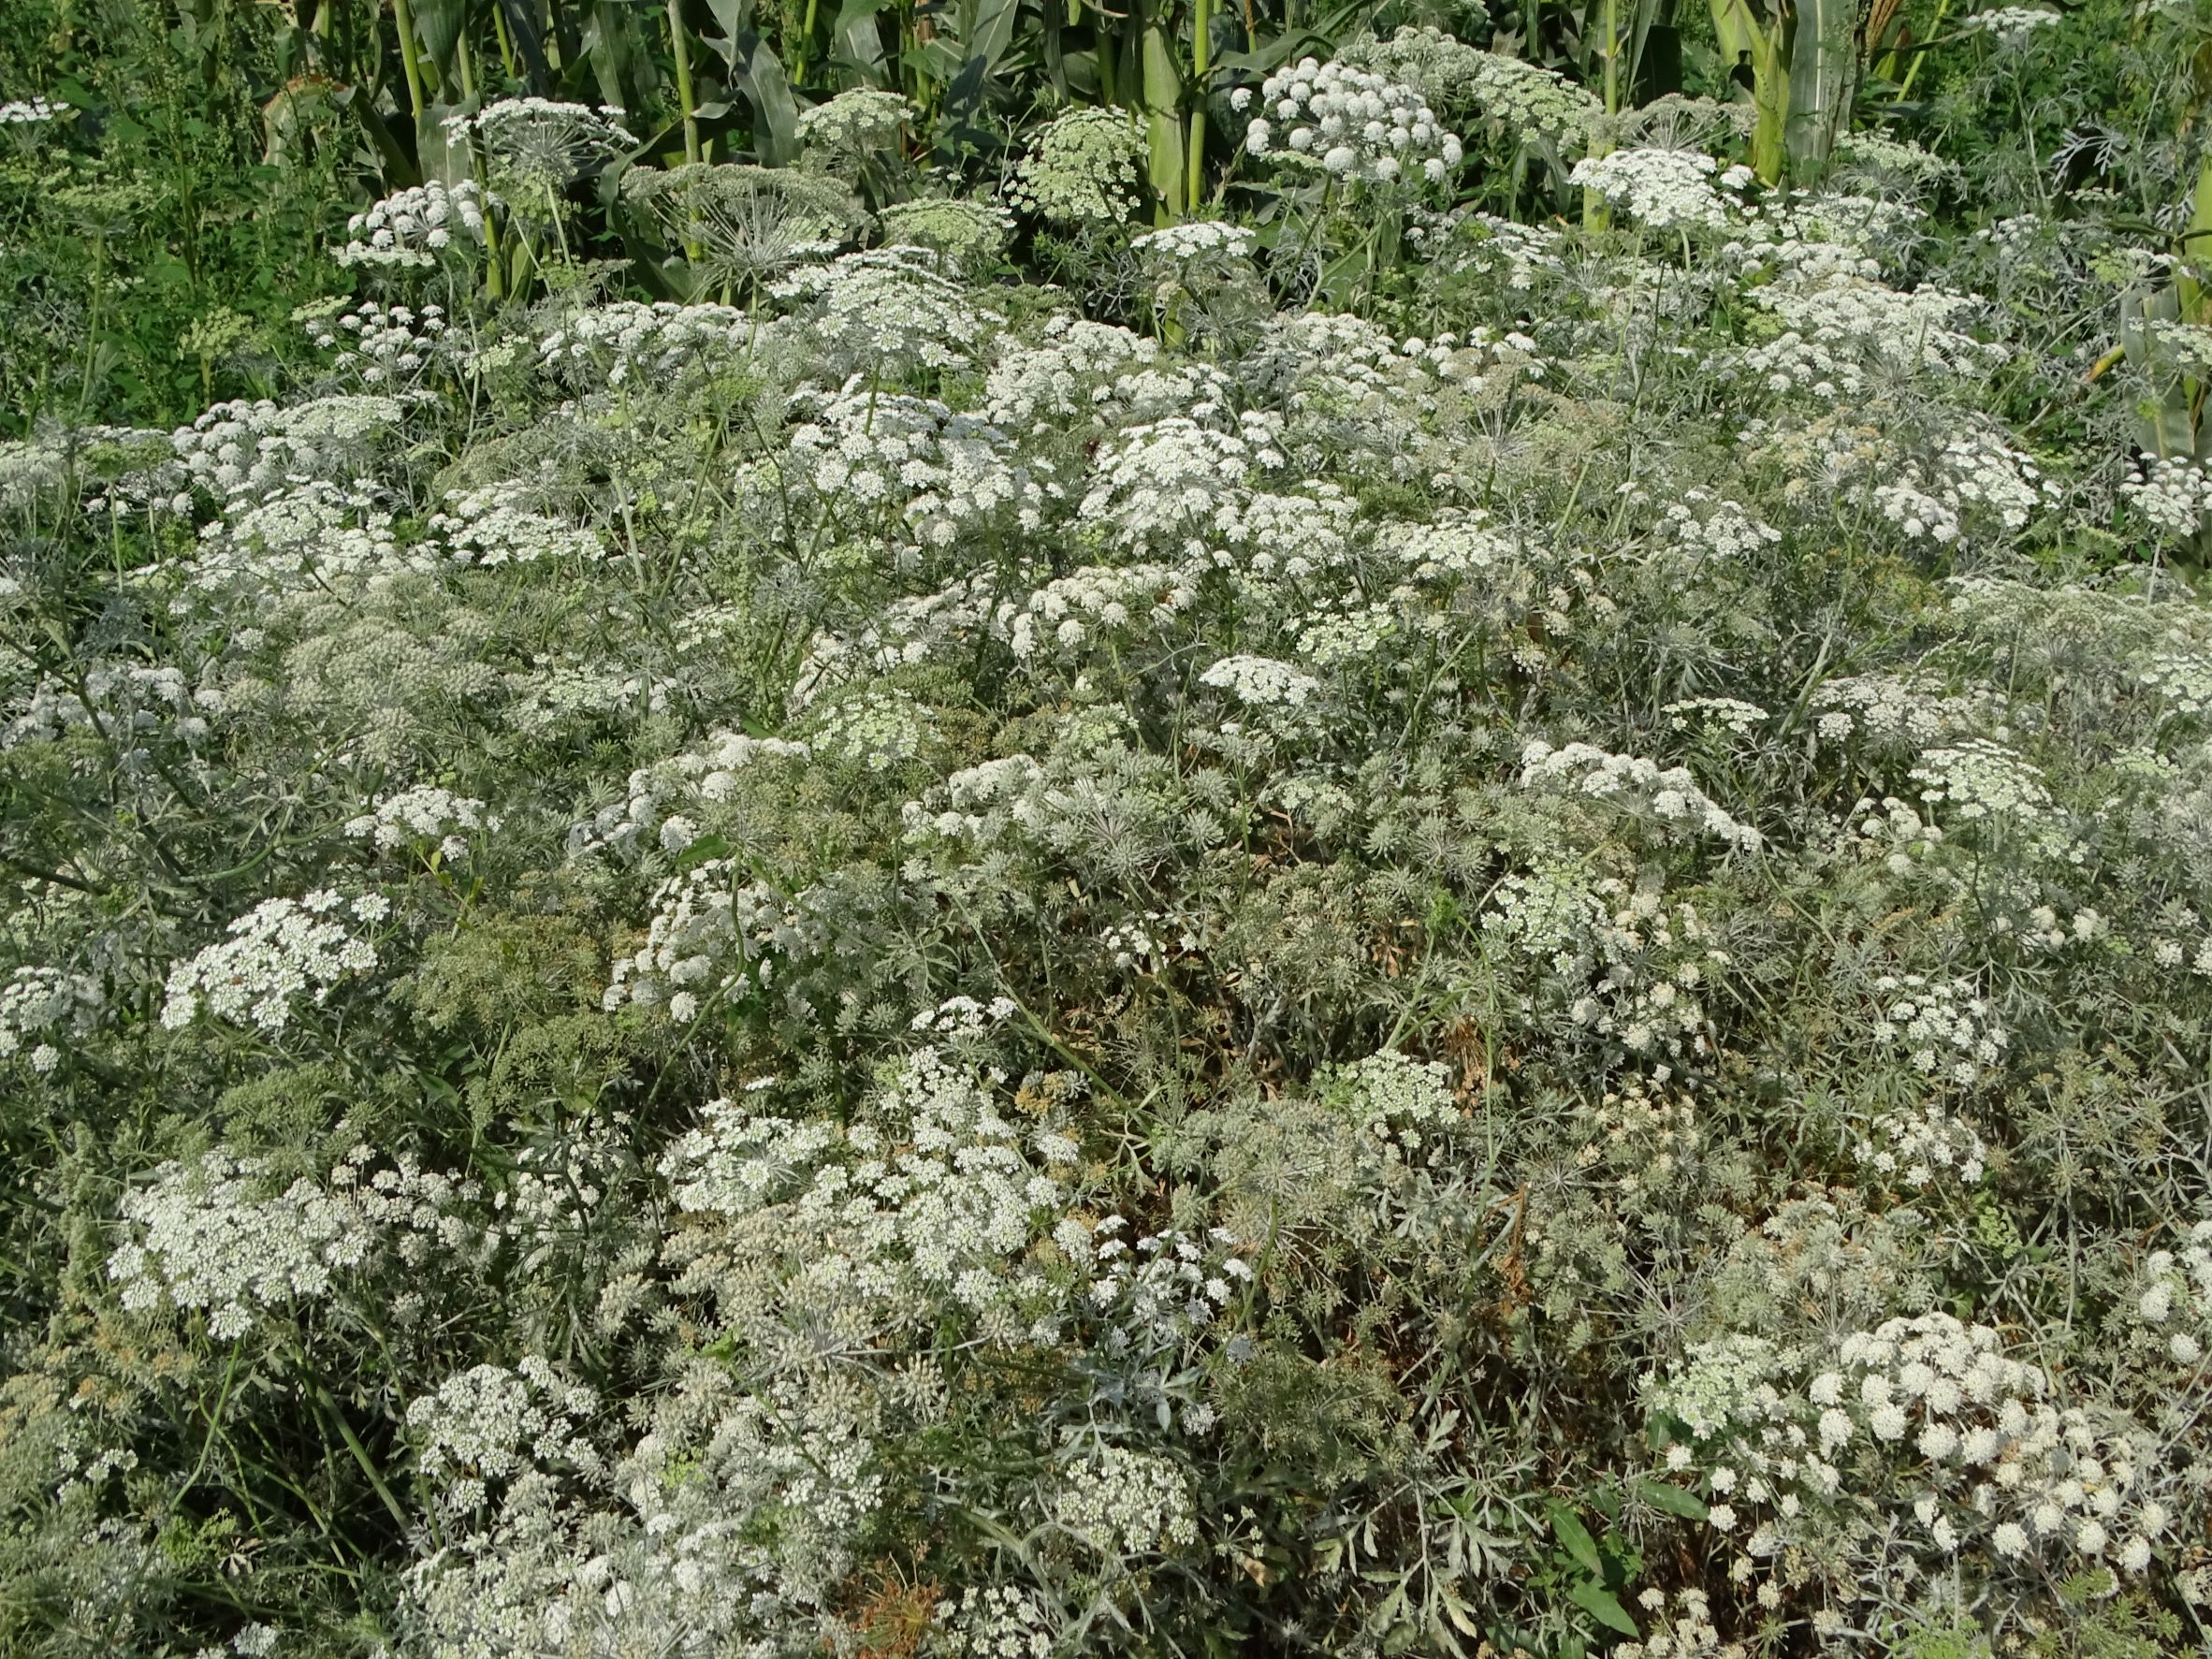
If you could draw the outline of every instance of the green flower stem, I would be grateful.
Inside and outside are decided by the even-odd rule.
[[[419,131],[426,106],[425,81],[416,41],[410,0],[393,0],[395,22],[400,39],[403,68],[410,96],[411,112]]]
[[[1196,212],[1203,192],[1203,161],[1207,124],[1204,102],[1206,80],[1211,68],[1210,36],[1212,14],[1210,0],[1194,0],[1192,52],[1192,109],[1186,149],[1187,176],[1185,190],[1186,210]]]
[[[666,10],[672,43],[674,69],[683,124],[686,160],[695,165],[703,159],[687,34],[681,16],[681,0],[667,0]],[[803,72],[803,63],[794,63],[794,78]],[[808,16],[808,31],[812,27],[813,13],[810,6]]]

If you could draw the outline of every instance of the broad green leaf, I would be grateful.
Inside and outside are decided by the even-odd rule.
[[[465,19],[465,0],[415,0],[412,8],[415,30],[425,56],[435,65],[439,81],[449,94],[458,94],[460,86],[456,59]]]
[[[687,872],[709,861],[728,856],[732,849],[727,840],[718,834],[710,832],[694,839],[686,846],[676,861],[677,872]]]
[[[1639,1634],[1637,1626],[1617,1599],[1599,1583],[1594,1580],[1578,1580],[1566,1590],[1567,1598],[1608,1628],[1633,1637]]]
[[[963,36],[963,43],[970,59],[981,59],[988,70],[996,65],[1011,45],[1020,7],[1020,0],[977,0],[972,17]]]
[[[1560,1544],[1579,1565],[1594,1575],[1603,1574],[1602,1561],[1594,1539],[1578,1517],[1563,1504],[1553,1501],[1547,1506],[1554,1535]]]
[[[1702,1521],[1708,1519],[1708,1506],[1695,1493],[1667,1483],[1640,1477],[1632,1484],[1637,1496],[1652,1506],[1688,1520]]]

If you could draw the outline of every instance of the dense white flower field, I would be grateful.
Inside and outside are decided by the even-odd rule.
[[[1870,139],[1817,192],[1761,187],[1730,111],[1687,103],[1608,149],[1571,86],[1426,36],[1281,69],[1248,104],[1247,166],[1305,170],[1304,217],[1083,241],[1090,286],[1008,279],[997,203],[918,200],[871,222],[841,184],[869,153],[866,98],[810,116],[806,183],[653,182],[698,284],[690,303],[612,298],[584,266],[530,310],[478,304],[465,277],[494,200],[556,245],[559,182],[614,117],[498,104],[454,131],[489,154],[488,190],[422,186],[357,217],[342,252],[363,298],[304,316],[321,367],[283,400],[223,403],[177,432],[52,426],[0,451],[5,1162],[0,1252],[42,1312],[6,1341],[7,1617],[60,1652],[499,1656],[1452,1652],[2128,1654],[2205,1651],[2212,1605],[2212,609],[2196,592],[2212,479],[2188,457],[2142,458],[2139,424],[2203,332],[2115,322],[2172,275],[2118,206],[1936,236],[1937,157]],[[1141,139],[1113,110],[1055,122],[1008,184],[1011,206],[1080,226],[1128,213]],[[1452,169],[1497,136],[1556,161],[1564,215],[1522,224],[1449,207]],[[1316,224],[1404,229],[1414,298],[1332,287],[1312,245]]]

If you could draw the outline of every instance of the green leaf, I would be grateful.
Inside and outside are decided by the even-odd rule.
[[[726,839],[718,834],[710,832],[692,840],[677,857],[676,863],[678,873],[687,872],[710,860],[728,856],[732,849]]]
[[[874,20],[893,4],[893,0],[845,0],[832,31],[833,60],[860,71],[872,82],[880,81],[887,74],[882,38]]]
[[[1637,1626],[1617,1599],[1595,1580],[1578,1580],[1566,1590],[1567,1598],[1607,1627],[1632,1637],[1640,1635]]]
[[[833,35],[841,36],[853,27],[871,19],[894,4],[894,0],[845,0],[837,13],[832,31]]]
[[[1602,1575],[1602,1563],[1594,1538],[1575,1514],[1564,1505],[1554,1501],[1548,1505],[1549,1515],[1555,1537],[1576,1562],[1593,1575]]]
[[[751,0],[709,0],[710,8],[726,33],[704,38],[729,68],[732,84],[752,109],[752,149],[763,166],[783,166],[796,159],[800,147],[797,135],[798,109],[788,76],[776,52],[754,25]]]
[[[463,0],[415,0],[411,11],[423,52],[432,64],[440,85],[449,92],[458,92],[458,50],[465,24]]]
[[[1638,1478],[1632,1484],[1636,1494],[1644,1502],[1658,1509],[1689,1520],[1702,1521],[1708,1519],[1708,1506],[1694,1493],[1674,1485],[1647,1478]]]

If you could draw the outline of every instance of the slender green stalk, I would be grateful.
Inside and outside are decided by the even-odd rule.
[[[393,0],[396,27],[399,33],[403,68],[410,97],[411,112],[419,129],[426,105],[424,80],[419,60],[410,0]]]
[[[1602,87],[1605,109],[1608,119],[1619,114],[1620,95],[1617,69],[1619,36],[1618,0],[1603,0],[1602,25],[1604,31]],[[1586,229],[1594,233],[1605,231],[1611,224],[1609,207],[1600,191],[1585,188],[1583,201],[1583,221]],[[1609,121],[1608,134],[1601,147],[1594,147],[1594,156],[1608,153],[1611,148]]]
[[[1206,80],[1211,68],[1210,36],[1212,14],[1210,0],[1194,0],[1192,54],[1193,73],[1192,95],[1193,106],[1186,146],[1187,177],[1184,195],[1187,211],[1196,211],[1203,192],[1203,161],[1207,124],[1204,102]]]
[[[667,0],[666,10],[671,37],[675,76],[683,123],[686,160],[690,163],[698,163],[703,159],[687,34],[681,16],[681,0]],[[803,71],[803,65],[794,64],[794,76]],[[808,28],[810,32],[813,14],[809,7]]]
[[[798,40],[793,49],[790,77],[794,87],[804,83],[811,46],[818,21],[818,0],[808,0]]]
[[[1118,87],[1119,36],[1107,14],[1100,10],[1095,28],[1097,45],[1095,49],[1103,99],[1108,106],[1118,106],[1121,102]]]
[[[495,3],[492,8],[496,37],[505,73],[510,79],[517,78],[519,72],[510,30],[504,15],[503,6]]]
[[[1618,0],[1604,0],[1603,12],[1605,36],[1603,89],[1606,111],[1608,117],[1618,115],[1621,106],[1618,72],[1618,59],[1620,40],[1618,7]]]
[[[1899,87],[1898,95],[1900,100],[1909,96],[1913,83],[1922,64],[1928,54],[1925,49],[1915,52]],[[1940,0],[1929,32],[1931,37],[1939,32],[1949,9],[1951,0]]]

